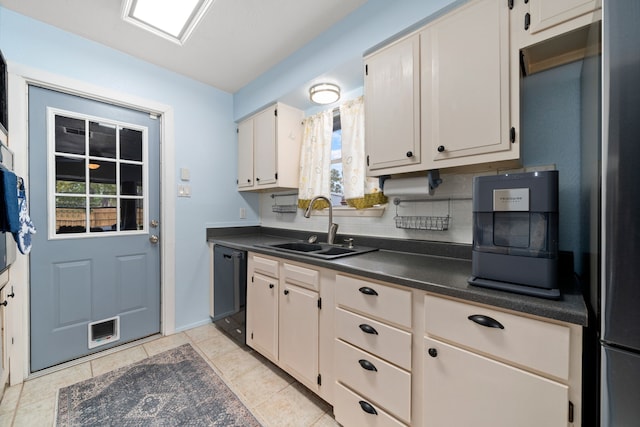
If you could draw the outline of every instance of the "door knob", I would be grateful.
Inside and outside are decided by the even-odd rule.
[[[159,241],[159,237],[156,235],[152,235],[149,237],[149,241],[153,244],[157,244]]]

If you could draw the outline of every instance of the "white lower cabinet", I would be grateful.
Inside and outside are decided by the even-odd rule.
[[[336,421],[345,427],[373,426],[476,427],[532,427],[581,426],[582,330],[580,326],[443,296],[269,256],[248,252],[247,318],[247,344],[279,366],[331,405]]]
[[[481,427],[540,427],[567,426],[568,412],[568,387],[562,384],[427,337],[424,341],[424,396],[425,426],[439,427],[443,426],[460,427],[468,426]]]
[[[381,283],[337,274],[336,279],[336,305],[335,320],[336,340],[334,348],[337,387],[334,405],[334,414],[337,421],[344,426],[397,426],[411,423],[412,370],[411,291]]]
[[[309,268],[302,265],[266,256],[249,253],[248,258],[247,311],[247,344],[282,368],[311,390],[320,394],[320,312],[320,274],[318,270]]]
[[[285,282],[280,291],[279,300],[279,360],[281,367],[296,377],[304,380],[305,385],[313,390],[317,390],[319,369],[318,359],[319,355],[319,312],[318,303],[319,297],[318,292],[294,285],[289,284]]]
[[[253,273],[247,287],[247,307],[251,307],[247,312],[247,344],[268,358],[274,361],[278,361],[278,280],[275,278],[264,276],[258,273]]]
[[[427,294],[424,299],[425,321],[425,334],[422,354],[423,372],[423,394],[424,426],[524,427],[579,425],[581,347],[580,334],[570,325],[523,316],[511,312]]]

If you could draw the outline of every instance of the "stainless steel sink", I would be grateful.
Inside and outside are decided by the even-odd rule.
[[[361,254],[378,250],[377,248],[358,246],[349,247],[341,245],[322,243],[309,243],[302,241],[289,241],[280,243],[266,244],[257,244],[254,246],[273,249],[279,251],[291,253],[295,253],[316,258],[327,259],[332,259]]]

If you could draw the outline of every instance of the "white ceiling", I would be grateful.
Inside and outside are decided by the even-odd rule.
[[[186,43],[181,46],[147,32],[121,19],[122,0],[0,0],[0,5],[19,13],[105,45],[228,92],[234,93],[263,73],[312,40],[324,31],[366,2],[362,0],[216,0]]]

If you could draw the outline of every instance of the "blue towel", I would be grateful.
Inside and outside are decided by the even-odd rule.
[[[14,239],[16,242],[18,248],[22,254],[27,254],[30,252],[32,244],[32,237],[31,235],[36,233],[36,229],[29,216],[28,208],[26,198],[24,183],[23,179],[21,178],[17,181],[19,182],[18,195],[17,199],[19,208],[19,231],[13,233]]]
[[[14,233],[20,231],[20,225],[18,199],[17,177],[14,173],[3,168],[0,168],[0,179],[3,183],[0,187],[0,215],[0,231]]]

